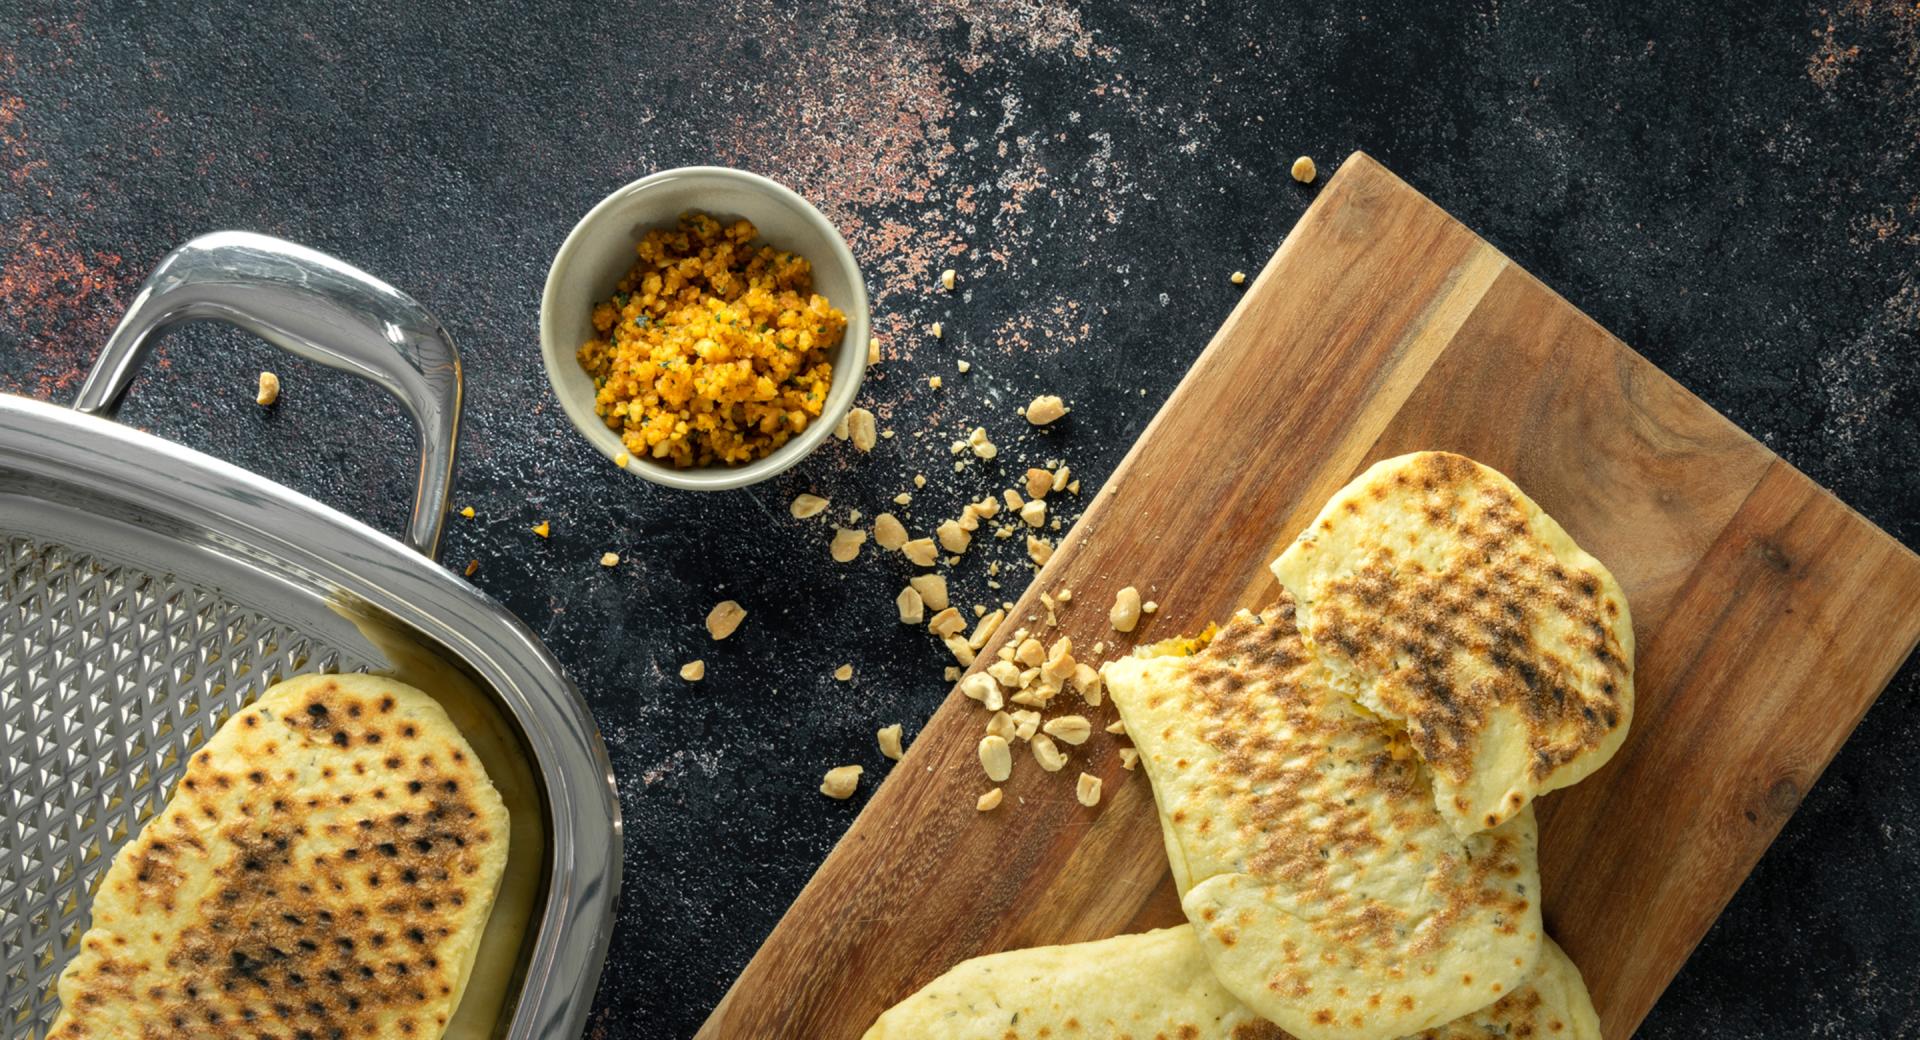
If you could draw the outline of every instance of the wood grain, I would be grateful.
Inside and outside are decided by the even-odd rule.
[[[1060,627],[1082,651],[1102,641],[1110,658],[1133,644],[1186,632],[1274,594],[1266,563],[1333,491],[1374,460],[1423,447],[1457,450],[1505,471],[1615,571],[1630,596],[1639,644],[1637,719],[1621,754],[1591,779],[1540,802],[1547,923],[1585,973],[1609,1039],[1629,1036],[1920,635],[1920,560],[1754,441],[1379,165],[1357,152],[1329,182],[1017,607],[1016,620],[1038,626],[1038,591],[1074,590]],[[981,815],[973,801],[988,786],[975,758],[985,714],[959,694],[951,694],[704,1025],[701,1038],[857,1039],[878,1013],[963,958],[1004,949],[1098,938],[1180,920],[1146,781],[1118,765],[1119,741],[1098,733],[1060,774],[1044,774],[1021,749],[1000,810]],[[1126,639],[1104,620],[1114,592],[1131,583],[1163,607]],[[1076,804],[1072,779],[1081,768],[1104,778],[1108,797],[1093,811]],[[1087,713],[1103,727],[1111,706]]]

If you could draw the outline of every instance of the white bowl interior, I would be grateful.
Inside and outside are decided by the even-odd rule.
[[[608,298],[635,261],[635,246],[650,228],[675,226],[683,213],[699,209],[724,222],[744,217],[757,227],[761,241],[802,256],[812,263],[814,289],[847,315],[846,335],[833,357],[833,381],[820,418],[768,456],[745,465],[678,468],[636,455],[627,465],[628,471],[666,485],[699,490],[725,490],[761,481],[791,467],[818,445],[850,408],[864,373],[870,326],[865,284],[848,248],[831,223],[792,191],[757,175],[715,166],[669,170],[626,185],[602,201],[574,228],[556,256],[547,279],[541,310],[542,353],[549,379],[567,415],[584,436],[610,460],[626,449],[593,409],[595,387],[575,356],[580,345],[593,334],[590,315],[596,304]]]

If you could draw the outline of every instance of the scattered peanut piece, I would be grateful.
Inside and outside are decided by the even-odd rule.
[[[1159,606],[1156,601],[1148,600],[1143,603],[1141,607],[1141,613],[1148,615],[1154,614],[1158,610]]]
[[[1082,745],[1091,736],[1092,728],[1090,722],[1082,715],[1064,715],[1047,721],[1042,728],[1044,732],[1071,745]]]
[[[1028,498],[1043,498],[1052,488],[1052,475],[1048,470],[1037,468],[1029,468],[1025,475],[1025,485]]]
[[[1004,610],[995,610],[980,616],[974,630],[968,639],[969,645],[976,650],[982,648],[993,635],[1006,616]]]
[[[935,322],[930,326],[929,331],[930,335],[937,340],[943,337],[943,327],[941,323]]]
[[[835,535],[830,545],[830,553],[833,560],[839,563],[848,563],[856,558],[867,538],[865,530],[837,527]]]
[[[1026,406],[1025,415],[1028,422],[1037,426],[1047,425],[1059,419],[1069,412],[1061,398],[1056,395],[1043,395],[1034,399]]]
[[[829,499],[808,493],[802,493],[794,498],[790,504],[790,514],[797,519],[808,519],[818,515],[826,510],[830,504]]]
[[[1231,274],[1230,279],[1231,284],[1238,285],[1244,284],[1247,276],[1243,271],[1236,270]]]
[[[632,460],[632,456],[628,452],[622,451],[613,456],[613,462],[618,468],[625,469],[629,465]]]
[[[1083,662],[1075,665],[1072,683],[1089,706],[1099,707],[1103,700],[1103,678],[1099,671]]]
[[[891,551],[901,549],[908,541],[907,531],[898,519],[887,511],[875,516],[873,528],[875,542],[880,548]]]
[[[697,659],[683,665],[679,670],[680,677],[684,680],[694,682],[702,680],[705,675],[705,665],[703,660]]]
[[[942,271],[940,278],[941,284],[945,289],[950,290],[955,289],[956,279],[956,271],[953,269],[947,269]]]
[[[603,553],[599,561],[602,567],[611,568],[617,566],[620,561],[620,556],[615,552],[609,551]]]
[[[924,488],[927,481],[924,474],[916,474],[913,479],[913,482],[916,488]]]
[[[971,432],[968,439],[967,445],[975,456],[984,460],[991,460],[997,456],[998,448],[990,439],[984,427],[975,427]]]
[[[990,734],[982,738],[978,746],[978,756],[984,771],[989,779],[997,783],[1006,781],[1010,775],[1012,764],[1010,747],[1004,738]]]
[[[1039,712],[1028,709],[1021,709],[1010,713],[1016,728],[1016,735],[1018,739],[1031,741],[1037,732],[1041,721]]]
[[[928,382],[929,388],[937,390],[943,388],[943,378],[937,375],[929,377]]]
[[[541,538],[548,538],[550,535],[550,523],[544,520],[532,527],[531,531]]]
[[[279,396],[281,388],[280,380],[276,374],[270,371],[260,371],[258,378],[256,404],[264,407],[275,404]]]
[[[1004,706],[1003,693],[994,678],[983,672],[975,672],[964,677],[958,686],[964,695],[980,703],[990,711],[1000,711]]]
[[[956,362],[957,371],[964,374],[970,371],[971,367],[970,362],[964,359],[958,359]]]
[[[976,809],[981,812],[991,811],[1001,804],[1003,797],[1002,788],[995,787],[980,795],[976,803]]]
[[[942,640],[958,662],[965,667],[969,667],[975,662],[975,653],[964,638],[957,636],[949,636]]]
[[[849,439],[850,433],[847,417],[843,415],[837,422],[833,430],[833,435],[836,439],[844,441]]]
[[[894,496],[893,502],[897,505],[905,506],[911,503],[912,497],[910,493],[903,492]]]
[[[746,610],[734,600],[725,600],[713,607],[707,616],[705,624],[712,640],[724,640],[734,633],[746,617]]]
[[[1125,735],[1125,725],[1123,720],[1117,720],[1104,728],[1104,732],[1114,735]]]
[[[1050,490],[1057,492],[1065,490],[1069,487],[1070,468],[1063,464],[1054,472]]]
[[[924,601],[922,596],[912,585],[903,588],[895,599],[900,622],[904,624],[919,625],[924,618]]]
[[[845,663],[834,670],[833,676],[836,680],[844,682],[851,680],[853,673],[853,666],[849,663]]]
[[[464,518],[471,519],[475,517],[476,513],[473,507],[469,505],[464,507],[460,510],[460,515]]]
[[[1054,551],[1054,545],[1046,539],[1028,536],[1026,540],[1027,551],[1030,558],[1035,564],[1043,566],[1050,561]]]
[[[465,576],[471,576],[478,572],[480,562],[476,559],[471,559],[464,570]]]
[[[1136,748],[1124,747],[1119,750],[1119,755],[1123,768],[1130,771],[1136,769],[1139,753]]]
[[[924,567],[931,567],[936,565],[938,558],[938,551],[933,539],[924,537],[906,542],[901,546],[901,550],[908,560],[917,565]]]
[[[929,630],[936,636],[943,639],[957,634],[965,630],[966,622],[960,613],[956,608],[949,606],[936,613],[929,622]]]
[[[1016,726],[1011,716],[1003,710],[996,710],[993,716],[989,721],[986,728],[987,734],[1000,736],[1004,740],[1010,740],[1015,736]]]
[[[1018,510],[1022,519],[1029,527],[1040,527],[1046,520],[1046,503],[1042,500],[1029,500]]]
[[[1029,637],[1020,642],[1015,652],[1015,659],[1021,663],[1030,667],[1038,667],[1045,663],[1046,657],[1045,649],[1039,640]]]
[[[971,535],[956,520],[946,520],[939,525],[936,532],[941,545],[951,553],[962,553],[970,546]]]
[[[1010,660],[1002,659],[989,666],[986,673],[1009,689],[1018,689],[1020,685],[1021,670],[1017,664]]]
[[[1103,783],[1101,779],[1083,772],[1079,775],[1076,785],[1076,797],[1080,804],[1090,808],[1096,806],[1101,798]]]
[[[918,592],[927,608],[938,611],[947,609],[949,605],[946,578],[937,574],[916,575],[909,580],[909,586]]]
[[[827,796],[839,800],[844,800],[852,796],[857,788],[859,779],[864,771],[861,765],[846,765],[830,769],[824,776],[820,791]]]
[[[1314,161],[1309,157],[1304,155],[1297,158],[1293,163],[1290,169],[1291,177],[1301,183],[1310,183],[1316,178],[1317,170]]]
[[[870,337],[868,345],[867,358],[867,363],[870,365],[878,364],[881,360],[881,346],[878,337]]]
[[[902,737],[903,729],[901,724],[895,723],[879,729],[876,734],[877,743],[883,755],[889,759],[897,761],[903,757]]]
[[[1124,633],[1131,632],[1138,623],[1142,610],[1141,598],[1136,588],[1132,586],[1127,586],[1118,591],[1109,615],[1110,623],[1114,630]]]
[[[1037,733],[1029,737],[1029,745],[1034,757],[1043,770],[1050,772],[1056,772],[1063,768],[1067,760],[1065,754],[1061,752],[1049,736]]]
[[[871,451],[877,442],[876,420],[872,412],[863,407],[855,407],[847,414],[847,422],[850,438],[855,449],[863,453]]]

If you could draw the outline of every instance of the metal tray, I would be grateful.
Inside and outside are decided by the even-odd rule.
[[[88,923],[91,893],[115,854],[168,799],[191,752],[231,714],[280,679],[311,671],[382,670],[434,693],[473,744],[510,808],[513,834],[506,877],[450,1037],[560,1038],[581,1034],[609,942],[621,871],[619,810],[608,757],[585,703],[537,638],[502,607],[434,562],[457,439],[460,364],[450,338],[414,301],[363,272],[321,254],[264,236],[227,232],[200,237],[168,255],[142,287],[70,410],[0,394],[0,1037],[42,1037],[59,1009],[54,984]],[[157,333],[194,318],[226,321],[303,356],[360,374],[395,393],[415,416],[423,459],[406,544],[252,473],[109,421]]]

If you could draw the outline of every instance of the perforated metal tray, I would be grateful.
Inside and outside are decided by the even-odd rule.
[[[231,714],[277,680],[306,672],[375,669],[434,693],[470,740],[510,807],[513,837],[506,877],[451,1037],[571,1038],[581,1033],[609,942],[620,876],[620,821],[609,761],[584,702],[536,637],[499,605],[433,562],[457,438],[460,367],[450,339],[412,300],[358,270],[314,252],[262,236],[220,232],[171,253],[143,286],[71,410],[0,394],[0,1037],[42,1037],[59,1010],[54,984],[87,924],[91,893],[117,850],[166,802],[191,752]],[[405,544],[261,477],[109,420],[156,332],[193,317],[227,321],[312,359],[359,373],[398,394],[422,432],[421,480]]]

